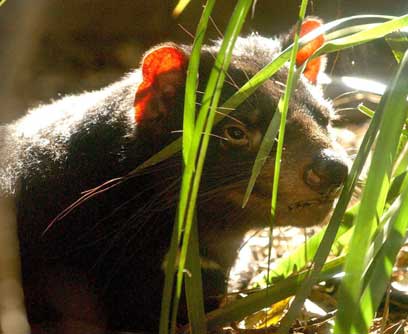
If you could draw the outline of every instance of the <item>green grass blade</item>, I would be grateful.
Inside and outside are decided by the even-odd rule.
[[[188,155],[190,148],[190,144],[192,141],[195,124],[196,108],[196,94],[201,50],[209,19],[215,4],[215,0],[209,0],[205,6],[197,28],[195,38],[193,44],[187,72],[185,96],[184,105],[183,134],[182,138],[183,156],[185,164],[188,162]]]
[[[365,30],[369,29],[378,25],[378,21],[377,23],[372,23],[355,25],[348,27],[336,30],[331,33],[330,33],[325,36],[327,41],[334,40],[339,38],[348,36]],[[383,19],[388,21],[397,18],[394,16],[385,16],[379,15],[377,18]]]
[[[191,1],[192,0],[179,0],[173,11],[172,15],[175,17],[179,16],[185,9],[187,6]]]
[[[384,104],[384,113],[376,147],[373,154],[372,165],[369,171],[366,186],[362,195],[361,206],[355,222],[356,228],[351,242],[350,251],[346,261],[345,268],[346,275],[340,288],[339,297],[339,310],[336,318],[335,333],[361,333],[361,329],[365,328],[365,324],[354,317],[360,309],[360,299],[362,291],[362,284],[361,280],[366,263],[366,254],[371,240],[384,207],[389,186],[392,169],[398,146],[400,134],[405,121],[408,108],[407,96],[408,78],[408,58],[406,54],[390,87],[390,93]]]
[[[245,207],[249,199],[251,193],[255,184],[257,178],[267,158],[270,154],[274,144],[276,136],[278,132],[279,126],[281,119],[281,113],[276,111],[267,129],[257,154],[254,164],[252,168],[251,176],[244,196],[243,203],[242,207]]]
[[[131,176],[135,175],[146,169],[162,162],[168,159],[179,152],[182,146],[182,138],[179,138],[175,140],[158,152],[138,166],[127,175]]]
[[[393,175],[396,175],[396,177],[400,176],[401,174],[405,174],[407,173],[408,165],[408,144],[405,144],[405,146],[402,151],[399,158],[398,159],[396,166],[394,169],[394,171]]]
[[[343,49],[362,44],[375,39],[381,38],[388,34],[404,27],[408,26],[408,14],[380,24],[373,27],[363,31],[357,33],[350,36],[344,37],[338,39],[332,40],[326,43],[317,51],[313,57],[316,57],[322,54],[327,53],[335,52]]]
[[[369,108],[361,104],[357,107],[360,112],[361,112],[368,117],[371,118],[373,117],[375,112]]]
[[[199,251],[199,245],[197,223],[197,218],[195,217],[192,228],[191,235],[191,239],[189,243],[186,261],[186,269],[189,274],[185,278],[186,297],[188,312],[188,317],[190,321],[190,333],[205,334],[207,333],[205,313],[201,271],[201,263]]]
[[[391,34],[385,38],[392,51],[395,58],[398,63],[400,63],[402,59],[404,54],[408,48],[408,34],[401,31],[398,31]]]

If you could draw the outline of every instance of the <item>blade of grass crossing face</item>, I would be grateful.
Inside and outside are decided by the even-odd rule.
[[[183,154],[184,162],[187,163],[188,159],[188,155],[195,125],[196,103],[196,94],[200,60],[200,55],[204,37],[207,29],[209,19],[215,4],[215,0],[209,0],[204,8],[204,9],[198,25],[189,61],[186,80],[186,86],[184,104],[183,134],[182,139],[183,143]]]
[[[245,193],[242,207],[245,207],[249,199],[251,193],[255,184],[256,179],[258,176],[263,166],[270,154],[274,144],[276,136],[278,132],[279,126],[281,119],[281,113],[276,111],[269,125],[262,141],[255,160],[252,170],[250,179]]]
[[[360,321],[362,317],[356,316],[356,312],[360,312],[360,301],[362,285],[362,277],[366,261],[366,255],[370,241],[377,226],[378,220],[382,213],[389,188],[391,174],[401,131],[405,122],[408,105],[407,98],[408,76],[408,58],[406,54],[390,87],[389,93],[384,106],[384,113],[376,147],[373,154],[372,164],[368,174],[367,182],[362,197],[360,209],[355,222],[355,229],[345,267],[345,275],[339,291],[339,310],[336,318],[335,329],[335,334],[346,333],[361,333],[361,329],[366,325]]]

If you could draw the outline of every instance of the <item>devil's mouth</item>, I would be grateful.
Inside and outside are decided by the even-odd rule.
[[[336,196],[326,196],[318,198],[308,199],[307,199],[295,202],[289,203],[284,204],[289,212],[292,211],[300,210],[314,207],[323,206],[332,205],[333,201],[338,197]],[[270,194],[266,194],[262,191],[259,191],[259,189],[255,189],[258,190],[252,194],[255,194],[259,198],[267,199],[269,204],[270,198]]]
[[[304,209],[309,207],[327,204],[330,204],[334,201],[331,199],[325,198],[323,199],[319,199],[309,200],[299,201],[288,205],[289,212],[290,211],[301,209]]]

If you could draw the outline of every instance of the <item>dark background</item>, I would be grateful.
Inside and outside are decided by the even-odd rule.
[[[125,73],[138,66],[142,55],[150,47],[160,42],[169,41],[189,43],[193,40],[179,25],[193,33],[201,13],[203,1],[192,1],[179,18],[175,19],[171,16],[176,1],[160,0],[8,0],[0,9],[0,122],[7,122],[21,115],[26,109],[66,94],[78,93],[84,90],[95,89],[117,80]],[[359,75],[380,80],[386,82],[395,63],[384,41],[379,42],[361,47],[354,48],[336,57],[331,57],[330,68],[334,73]],[[360,14],[378,14],[401,15],[408,12],[408,0],[316,0],[309,3],[309,15],[316,15],[328,21],[341,17]],[[247,20],[243,33],[254,31],[270,36],[286,31],[295,23],[298,13],[299,1],[276,0],[272,1],[259,0],[256,7],[254,17]],[[217,3],[213,15],[214,20],[219,28],[223,31],[236,2],[229,0],[222,0]],[[209,37],[217,38],[216,30],[211,25]]]

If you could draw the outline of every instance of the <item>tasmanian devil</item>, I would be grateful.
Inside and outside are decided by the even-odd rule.
[[[185,78],[191,47],[166,43],[149,50],[142,59],[141,66],[118,82],[101,90],[67,97],[32,110],[24,117],[11,124],[0,127],[0,190],[3,197],[15,199],[21,252],[24,293],[30,322],[38,332],[69,327],[66,323],[87,324],[96,330],[157,330],[163,279],[163,267],[168,249],[177,203],[182,160],[177,156],[151,168],[84,202],[63,218],[50,226],[52,220],[79,198],[83,192],[125,175],[177,138],[182,127]],[[268,157],[246,207],[242,209],[243,197],[254,160],[267,127],[277,107],[287,76],[285,67],[264,84],[238,108],[225,117],[213,129],[197,206],[198,224],[202,262],[209,264],[204,279],[204,290],[208,300],[225,292],[226,272],[233,264],[244,233],[250,229],[267,226],[270,213],[270,197],[274,168],[274,153]],[[347,160],[343,151],[333,140],[330,129],[333,112],[330,102],[324,99],[315,83],[323,62],[321,58],[311,62],[299,82],[290,102],[282,163],[276,224],[306,226],[321,223],[329,213],[339,188],[347,175]],[[277,56],[289,37],[266,38],[254,34],[237,40],[223,93],[223,101],[229,97],[253,75]],[[218,42],[202,48],[198,93],[202,91],[219,47]],[[315,47],[306,46],[298,53],[298,63],[302,63],[320,44]],[[303,33],[321,24],[314,18],[303,22]],[[72,332],[91,332],[78,325]]]

